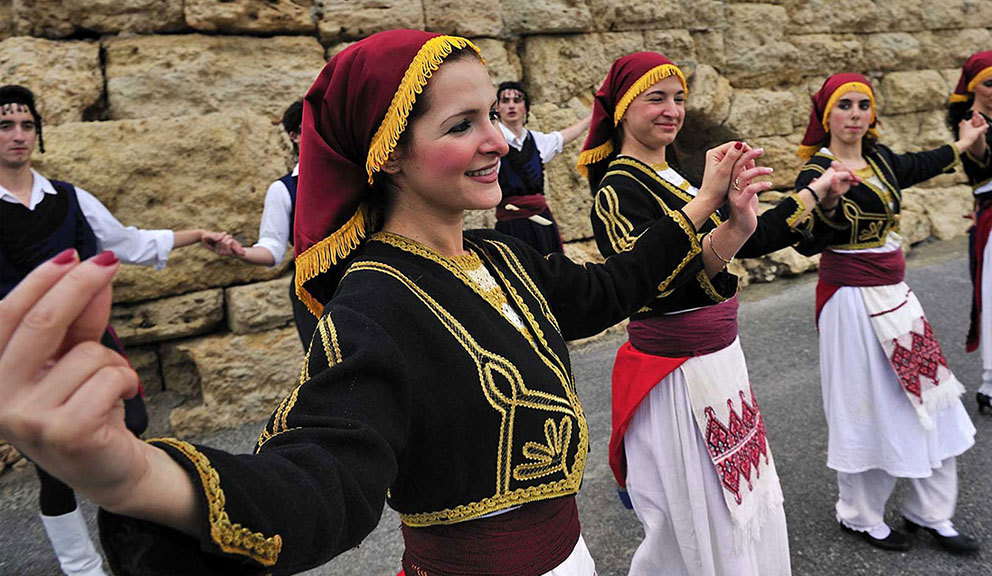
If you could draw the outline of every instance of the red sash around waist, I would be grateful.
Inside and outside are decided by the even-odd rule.
[[[574,496],[570,496],[525,504],[519,508],[502,514],[453,524],[418,528],[402,526],[405,549],[402,561],[405,573],[410,576],[443,576],[493,574],[512,576],[537,576],[550,571],[567,559],[574,549],[580,535],[580,524]]]
[[[527,218],[535,215],[539,215],[548,210],[548,204],[545,196],[541,194],[531,194],[533,195],[515,196],[506,196],[497,208],[496,215],[498,221],[506,221]],[[505,207],[508,204],[515,206],[518,210],[509,210]]]
[[[822,253],[819,266],[819,279],[816,289],[816,311],[815,315],[817,324],[823,307],[836,291],[845,286],[882,286],[896,284],[904,280],[906,264],[904,252],[899,249],[888,252],[864,252],[842,253],[827,251]]]
[[[626,470],[623,440],[631,419],[640,403],[655,386],[689,358],[718,351],[733,343],[737,336],[737,313],[739,304],[737,296],[720,304],[679,314],[662,315],[640,320],[632,320],[627,328],[631,340],[620,347],[615,361],[612,378],[612,430],[609,448],[609,463],[619,486],[625,486]]]

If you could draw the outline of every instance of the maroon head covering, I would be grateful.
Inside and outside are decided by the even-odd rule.
[[[966,102],[976,86],[992,76],[992,51],[982,51],[974,54],[970,57],[962,68],[962,72],[956,88],[950,98],[950,103],[962,102]]]
[[[430,77],[453,51],[469,47],[478,54],[479,48],[464,38],[411,30],[393,30],[375,34],[348,47],[329,61],[305,96],[301,134],[299,179],[294,227],[296,263],[295,283],[297,295],[316,316],[332,294],[341,273],[340,265],[377,225],[364,203],[374,177],[395,148],[417,98],[424,90]]]
[[[618,58],[612,65],[605,81],[596,94],[590,128],[577,164],[579,172],[588,177],[589,167],[605,161],[613,151],[613,139],[616,127],[620,122],[631,102],[650,87],[664,78],[674,75],[678,77],[681,82],[683,90],[688,93],[685,77],[677,66],[659,53],[651,52],[639,52]]]
[[[868,95],[871,103],[871,117],[868,134],[878,138],[875,96],[869,80],[862,75],[854,73],[841,73],[828,77],[821,87],[813,97],[813,105],[808,125],[804,137],[797,153],[801,157],[807,160],[816,153],[829,134],[829,114],[839,99],[845,94],[853,91]]]

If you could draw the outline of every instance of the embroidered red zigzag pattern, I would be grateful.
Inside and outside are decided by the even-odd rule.
[[[737,504],[741,504],[741,476],[745,481],[750,492],[753,488],[752,481],[752,472],[756,480],[760,475],[762,456],[766,465],[769,461],[768,450],[764,423],[752,390],[749,404],[742,389],[740,396],[742,409],[740,415],[735,411],[732,400],[728,398],[729,417],[726,426],[717,418],[712,407],[707,407],[704,411],[707,416],[707,428],[705,436],[710,454],[724,487],[734,495]]]
[[[922,335],[912,331],[912,341],[909,349],[904,347],[895,339],[891,359],[891,363],[898,375],[900,382],[906,391],[914,395],[922,401],[921,390],[921,376],[927,377],[935,386],[939,385],[937,374],[939,366],[948,367],[947,361],[934,337],[930,324],[924,318],[924,331]]]

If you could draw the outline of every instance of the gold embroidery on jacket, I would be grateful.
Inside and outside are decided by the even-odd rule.
[[[399,281],[430,310],[475,364],[483,394],[489,404],[501,416],[501,421],[496,459],[495,493],[491,497],[445,510],[413,514],[401,514],[402,522],[415,527],[459,522],[528,502],[576,493],[580,484],[585,464],[589,438],[584,415],[568,381],[562,379],[561,386],[566,393],[565,397],[529,388],[516,367],[504,357],[482,347],[465,327],[416,283],[394,267],[379,262],[357,261],[349,267],[344,276],[362,271],[382,273]],[[569,438],[573,420],[578,423],[579,436],[575,449],[573,466],[569,471],[567,464],[560,470],[565,478],[544,484],[524,487],[511,490],[510,483],[514,469],[514,420],[518,407],[562,414],[568,423]],[[532,446],[527,452],[537,455]],[[569,452],[566,444],[563,452]]]
[[[603,178],[613,175],[628,178],[640,186],[649,197],[654,199],[664,214],[674,220],[690,239],[690,247],[685,257],[670,275],[657,286],[658,293],[664,293],[672,282],[689,262],[697,255],[701,253],[701,244],[694,226],[688,222],[682,212],[669,208],[662,198],[655,193],[652,189],[632,174],[623,170],[610,170]],[[661,178],[655,173],[646,171],[638,164],[619,158],[613,162],[631,166],[652,177],[663,186],[670,190],[678,197],[691,197]],[[720,218],[714,215],[709,218],[718,225],[721,223]]]
[[[190,444],[173,438],[160,438],[147,441],[152,444],[163,444],[174,448],[190,461],[196,469],[207,500],[211,539],[223,552],[245,556],[267,567],[275,565],[281,552],[282,538],[277,533],[269,538],[258,532],[254,532],[238,523],[232,523],[226,509],[226,496],[220,484],[219,474],[211,465],[208,458]]]
[[[319,338],[321,347],[324,352],[328,367],[333,366],[341,362],[343,358],[340,349],[336,327],[333,323],[329,314],[320,317],[316,330],[301,366],[301,374],[298,384],[290,394],[285,397],[271,419],[271,431],[268,427],[263,428],[256,445],[256,453],[267,442],[272,438],[289,430],[287,420],[290,412],[297,402],[300,388],[310,380],[309,366],[314,343]]]
[[[572,428],[572,420],[567,417],[562,417],[560,425],[550,418],[545,421],[545,445],[530,441],[525,443],[523,447],[523,455],[534,461],[530,463],[520,464],[514,468],[513,477],[520,481],[528,481],[560,472],[567,474],[567,450],[570,443]]]
[[[601,188],[597,193],[594,199],[594,207],[596,215],[603,223],[612,248],[617,254],[631,249],[639,236],[632,236],[633,224],[621,213],[619,198],[612,186],[607,185]]]

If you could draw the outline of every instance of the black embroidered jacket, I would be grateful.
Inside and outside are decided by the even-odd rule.
[[[805,254],[815,254],[827,248],[850,250],[874,248],[883,246],[890,231],[897,231],[902,200],[902,190],[945,172],[951,172],[959,160],[957,150],[953,145],[945,145],[933,150],[912,153],[898,154],[880,144],[875,151],[864,156],[870,168],[862,178],[862,183],[852,187],[841,199],[837,213],[831,218],[826,217],[819,207],[814,208],[813,215],[804,225],[813,232],[816,240],[801,247],[799,251]],[[795,184],[797,190],[807,185],[827,169],[834,158],[822,151],[816,153],[802,168]]]
[[[591,216],[594,235],[600,252],[607,257],[629,250],[638,236],[669,210],[679,210],[694,197],[689,193],[689,183],[684,181],[678,186],[661,177],[654,168],[634,158],[622,156],[612,161],[595,197]],[[631,317],[637,319],[665,313],[707,306],[727,300],[737,294],[737,276],[723,270],[711,279],[700,267],[693,279],[678,287],[659,285],[655,299]],[[737,254],[738,257],[758,257],[806,240],[806,235],[795,229],[805,208],[798,194],[791,194],[774,207],[759,216],[757,229]],[[712,216],[698,232],[700,239],[723,221],[721,213]]]
[[[543,257],[519,241],[490,230],[465,233],[468,257],[446,258],[417,243],[395,235],[377,234],[360,250],[323,315],[302,368],[299,384],[273,414],[261,435],[255,455],[235,455],[173,439],[152,441],[187,469],[197,488],[201,513],[199,542],[160,526],[102,512],[101,537],[114,571],[119,575],[263,573],[290,574],[315,566],[358,544],[377,525],[385,499],[411,527],[456,523],[530,502],[576,494],[580,485],[590,442],[571,371],[566,340],[590,336],[623,319],[653,297],[657,286],[677,286],[681,278],[693,278],[702,266],[696,230],[680,210],[668,210],[660,223],[641,235],[632,251],[599,265],[578,265],[559,255]],[[468,273],[480,260],[489,272],[489,285]]]

